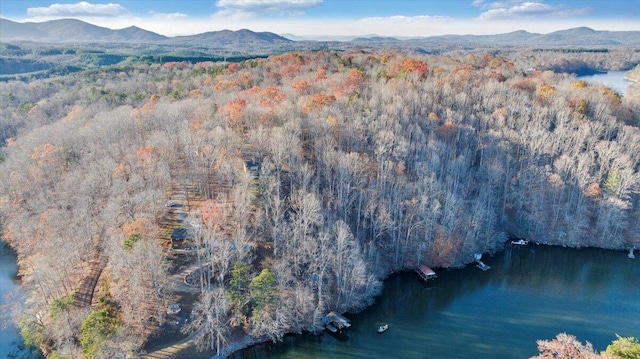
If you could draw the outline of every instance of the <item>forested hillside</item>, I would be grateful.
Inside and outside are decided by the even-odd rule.
[[[5,140],[0,163],[0,201],[2,237],[16,249],[27,301],[18,316],[25,338],[56,357],[122,357],[124,353],[138,353],[145,340],[166,321],[166,306],[178,289],[171,274],[193,265],[197,297],[186,332],[192,332],[203,347],[224,348],[239,331],[261,339],[277,339],[289,332],[316,331],[326,311],[359,311],[372,302],[387,274],[419,266],[454,267],[473,261],[473,253],[496,253],[510,234],[553,245],[622,248],[640,244],[640,123],[633,107],[611,89],[577,80],[573,75],[535,70],[535,66],[549,66],[542,56],[569,66],[579,54],[543,53],[537,59],[514,52],[508,56],[459,52],[437,56],[404,52],[358,51],[286,53],[239,63],[173,63],[107,68],[36,81],[0,83],[0,138]],[[192,246],[178,254],[170,250],[172,229],[187,228]],[[92,306],[77,298],[90,272],[99,275]],[[179,193],[185,219],[165,220]],[[637,53],[631,53],[625,63],[637,63]]]

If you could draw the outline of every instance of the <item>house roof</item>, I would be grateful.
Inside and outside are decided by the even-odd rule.
[[[419,268],[422,273],[427,276],[432,276],[436,274],[431,268],[426,266],[427,265],[421,265],[420,268]]]
[[[177,228],[172,230],[171,239],[173,241],[180,241],[184,240],[187,236],[188,233],[186,228]]]

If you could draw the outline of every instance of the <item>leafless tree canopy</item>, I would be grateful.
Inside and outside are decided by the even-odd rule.
[[[105,264],[94,293],[94,307],[107,306],[113,328],[96,356],[136,351],[166,320],[166,306],[185,283],[175,274],[191,265],[196,284],[191,287],[197,298],[187,330],[204,347],[221,350],[237,332],[276,340],[287,332],[316,331],[326,311],[359,311],[371,303],[388,273],[419,266],[454,267],[472,261],[474,252],[491,253],[502,249],[506,233],[549,244],[622,248],[640,244],[640,134],[637,105],[606,87],[577,80],[573,75],[539,70],[563,55],[568,63],[638,63],[638,53],[618,51],[585,55],[525,50],[496,53],[478,51],[428,55],[405,52],[360,51],[291,53],[231,64],[166,63],[86,72],[37,81],[0,83],[0,138],[4,141],[0,163],[0,222],[3,238],[18,251],[20,270],[28,299],[18,316],[24,331],[46,352],[76,357],[90,352],[79,346],[83,323],[95,308],[64,304],[76,292],[92,260]],[[170,252],[172,229],[188,228],[190,248]],[[179,209],[167,202],[179,201]]]

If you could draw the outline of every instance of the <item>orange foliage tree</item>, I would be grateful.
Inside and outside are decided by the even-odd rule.
[[[598,183],[591,183],[584,192],[585,196],[595,198],[602,196],[602,190],[599,185]]]
[[[345,95],[349,96],[359,91],[361,87],[364,82],[365,78],[364,74],[360,71],[356,69],[350,70],[340,88],[340,89]]]
[[[499,82],[503,82],[506,81],[506,78],[502,72],[498,71],[491,71],[489,75],[490,78],[495,80]]]
[[[539,80],[533,77],[527,77],[519,79],[515,80],[512,84],[512,88],[513,87],[520,90],[524,90],[532,92],[536,90]]]
[[[216,228],[220,228],[224,226],[227,219],[222,207],[214,201],[209,199],[202,202],[200,206],[200,210],[202,218],[203,225],[207,228],[211,229]]]
[[[454,123],[450,121],[446,121],[445,123],[440,126],[436,129],[436,133],[442,137],[444,141],[448,143],[452,143],[456,133],[457,133],[457,127]]]
[[[473,68],[469,63],[465,65],[454,69],[453,72],[457,80],[458,79],[464,81],[468,81],[471,79],[473,72]]]
[[[588,83],[586,81],[582,80],[579,80],[572,83],[572,87],[580,89],[583,89],[588,87]]]
[[[310,113],[310,112],[319,110],[335,102],[337,98],[333,95],[329,94],[329,95],[322,93],[316,93],[305,101],[302,106],[302,111],[306,114]]]
[[[128,181],[130,177],[131,172],[131,168],[129,165],[125,164],[117,164],[112,173],[112,177],[116,179],[120,178],[125,180]]]
[[[322,66],[317,69],[315,77],[315,81],[320,81],[326,79],[326,74],[328,69],[326,66]]]
[[[149,113],[155,106],[159,99],[159,96],[155,94],[152,94],[150,98],[141,108],[141,112],[145,113]]]
[[[556,87],[546,84],[542,84],[536,91],[536,93],[542,101],[545,101],[549,99],[554,95],[556,91]]]
[[[430,249],[430,256],[435,266],[442,267],[450,267],[455,264],[458,253],[460,249],[459,243],[450,236],[446,234],[444,229],[442,226],[438,226],[436,237]]]
[[[403,60],[401,67],[404,73],[416,74],[419,78],[423,78],[427,75],[429,70],[428,66],[425,62],[412,58],[407,58]]]
[[[33,150],[31,158],[41,165],[45,164],[49,164],[60,163],[62,159],[62,148],[52,144],[47,143],[36,146]]]
[[[612,105],[618,106],[622,103],[620,95],[610,88],[606,87],[602,89],[602,93],[605,97],[609,99]]]
[[[278,88],[273,86],[267,86],[262,92],[262,94],[259,100],[260,104],[264,107],[272,107],[280,103],[286,99],[286,95]]]
[[[230,64],[229,64],[227,68],[229,72],[233,73],[234,72],[238,69],[238,64],[236,63],[232,63]]]
[[[85,109],[81,106],[76,104],[77,105],[74,105],[67,115],[63,120],[68,121],[72,121],[79,117],[82,113],[84,110]]]
[[[294,89],[297,95],[303,95],[308,94],[310,89],[310,85],[308,81],[304,80],[294,82],[291,86],[291,88]]]
[[[214,90],[220,92],[234,92],[240,90],[240,86],[236,82],[224,79],[219,81],[218,81],[214,87]]]
[[[122,227],[122,231],[125,237],[128,237],[134,234],[141,234],[148,233],[151,227],[150,221],[145,218],[139,218],[127,223],[124,223]]]
[[[157,151],[154,147],[150,146],[146,146],[139,148],[136,153],[137,157],[140,162],[148,162],[157,152]]]
[[[246,100],[242,99],[236,99],[228,102],[222,107],[221,112],[224,119],[229,127],[236,128],[241,124],[242,120],[243,113],[247,106]]]
[[[385,76],[389,79],[392,78],[396,78],[403,75],[415,75],[421,79],[426,77],[429,71],[428,65],[424,62],[413,58],[405,58],[400,61],[400,59],[396,59],[390,55],[385,55],[382,59],[382,63],[387,65]]]

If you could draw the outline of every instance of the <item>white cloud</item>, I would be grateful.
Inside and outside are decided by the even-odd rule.
[[[530,2],[509,1],[505,2],[497,2],[487,3],[481,2],[476,5],[488,10],[479,15],[479,19],[484,20],[510,19],[525,18],[534,18],[565,17],[588,14],[591,10],[588,8],[574,8],[563,5],[551,5],[540,2]]]
[[[486,0],[474,0],[471,5],[483,9],[507,8],[523,3],[531,0],[509,0],[491,1],[487,2]]]
[[[380,22],[407,23],[417,23],[429,21],[437,21],[450,20],[454,18],[446,16],[436,16],[422,15],[414,16],[394,15],[396,16],[380,17],[372,17],[364,18],[357,21],[364,22]]]
[[[179,12],[173,13],[162,13],[154,11],[150,11],[149,13],[153,19],[164,20],[185,20],[190,17],[186,14],[180,13]]]
[[[449,26],[460,21],[448,16],[433,16],[425,15],[411,16],[395,15],[397,16],[379,17],[373,17],[363,18],[355,22],[355,26],[362,29],[361,34],[367,34],[374,33],[384,36],[427,36],[430,34],[436,34],[440,35],[444,29],[448,29],[448,31],[452,31]],[[363,32],[368,28],[370,32]],[[329,27],[325,26],[325,29]]]
[[[221,14],[238,13],[250,13],[293,14],[302,14],[304,10],[321,5],[323,0],[218,0],[215,5],[222,9]]]
[[[35,7],[27,9],[27,15],[32,17],[43,16],[57,17],[76,16],[118,16],[128,13],[127,9],[119,4],[112,3],[106,4],[92,4],[84,1],[73,4],[62,4],[56,3],[46,7]]]

